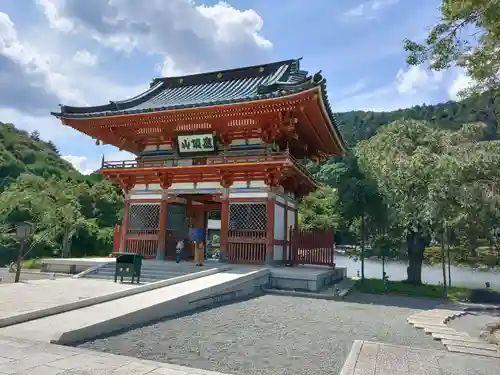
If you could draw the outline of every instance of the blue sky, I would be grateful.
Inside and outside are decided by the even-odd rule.
[[[402,42],[403,38],[422,40],[430,26],[439,19],[439,0],[414,1],[410,0],[229,0],[223,3],[217,1],[165,0],[1,0],[0,5],[0,121],[11,122],[29,131],[38,130],[44,139],[54,141],[63,156],[84,172],[96,169],[103,153],[107,159],[122,159],[130,156],[109,146],[96,146],[91,139],[61,125],[48,112],[57,110],[57,104],[100,104],[133,96],[146,88],[151,78],[166,75],[179,75],[202,71],[235,67],[303,56],[302,67],[312,73],[321,70],[327,78],[330,102],[334,111],[363,110],[386,111],[424,103],[430,104],[455,99],[457,91],[467,85],[467,78],[456,68],[440,73],[426,71],[425,67],[413,68],[406,66]]]

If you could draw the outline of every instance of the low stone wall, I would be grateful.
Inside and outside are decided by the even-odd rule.
[[[270,271],[271,273],[268,289],[290,290],[308,292],[318,292],[327,287],[331,286],[340,281],[346,279],[347,275],[347,269],[343,267],[326,270],[322,272],[310,273],[291,272],[287,274]]]
[[[67,259],[61,258],[47,258],[41,260],[41,272],[58,273],[65,273],[75,275],[97,266],[106,264],[107,263],[114,262],[114,259],[107,260],[106,258],[100,258],[94,259],[90,258],[86,259],[72,258]]]

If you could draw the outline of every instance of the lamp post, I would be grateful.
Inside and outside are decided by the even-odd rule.
[[[21,269],[21,265],[23,257],[24,247],[26,243],[30,236],[32,227],[30,223],[26,222],[23,222],[16,224],[16,238],[19,240],[20,244],[18,255],[16,263],[16,268],[15,283],[18,283],[20,279]]]

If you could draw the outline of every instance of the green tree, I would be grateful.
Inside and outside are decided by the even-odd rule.
[[[333,230],[338,228],[341,216],[339,208],[339,199],[336,190],[330,187],[321,187],[313,193],[306,197],[301,201],[299,209],[301,226],[307,230]]]
[[[472,78],[473,84],[469,92],[482,92],[490,90],[500,91],[500,0],[442,0],[440,21],[430,31],[424,43],[420,44],[408,39],[404,40],[404,48],[409,53],[407,61],[410,65],[417,65],[427,62],[432,70],[442,70],[454,65],[464,68],[468,75]]]
[[[426,212],[429,184],[434,179],[436,161],[449,139],[447,132],[432,128],[428,123],[404,120],[393,123],[382,129],[370,139],[359,143],[356,150],[361,167],[375,180],[391,209],[395,211],[406,238],[409,266],[407,270],[407,279],[409,283],[420,284],[422,264],[424,257],[424,250],[430,239],[430,225],[429,218]]]

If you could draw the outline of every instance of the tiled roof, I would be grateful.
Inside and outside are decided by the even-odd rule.
[[[74,118],[98,117],[125,114],[131,114],[229,104],[289,95],[325,83],[320,75],[309,76],[308,72],[300,69],[299,59],[295,59],[262,65],[209,73],[198,74],[182,77],[171,77],[154,79],[149,90],[133,98],[122,101],[113,101],[105,105],[89,107],[78,107],[62,105],[61,112],[51,113],[57,117]]]
[[[322,99],[334,130],[343,146],[345,146],[336,126],[335,117],[330,107],[327,96],[326,81],[319,72],[311,76],[307,71],[300,70],[300,58],[272,63],[229,70],[176,77],[157,78],[152,81],[149,90],[133,98],[121,101],[112,101],[108,104],[99,106],[80,107],[61,105],[61,111],[50,113],[59,118],[78,118],[82,119],[118,115],[138,114],[151,112],[202,107],[228,104],[281,97],[316,87],[321,87]]]

